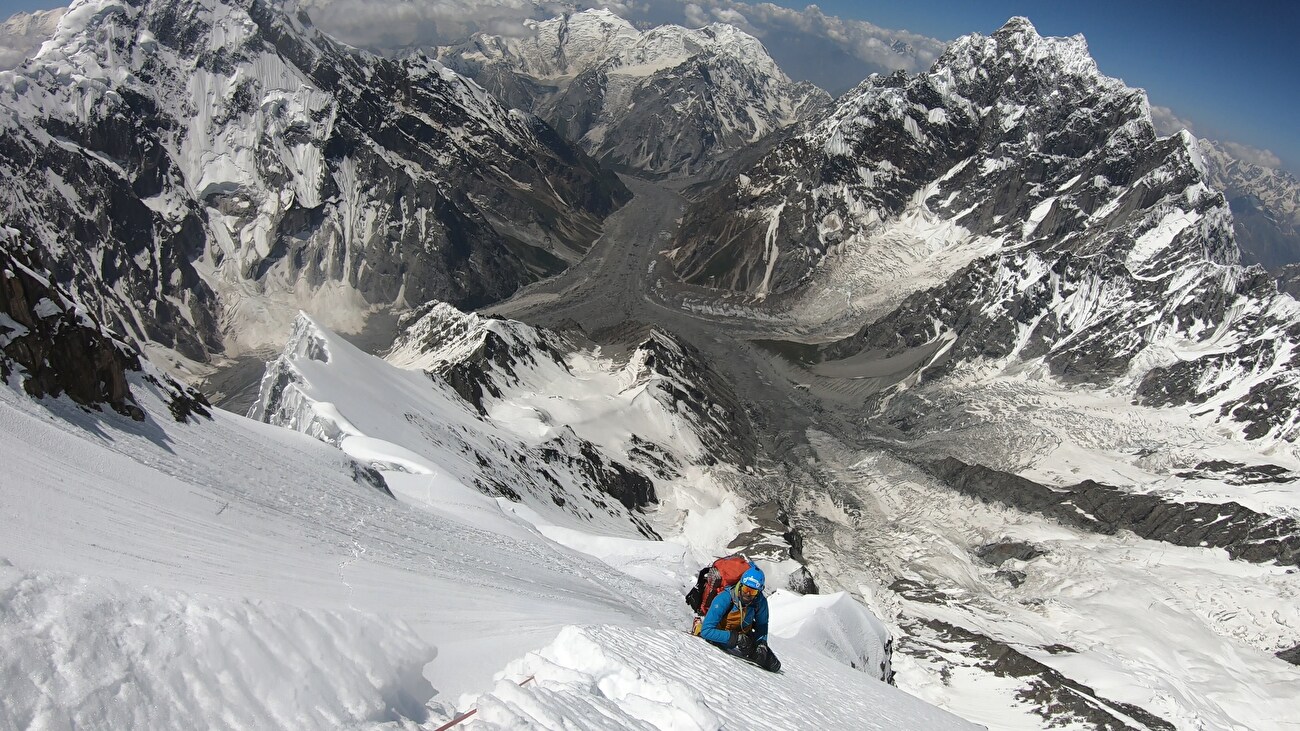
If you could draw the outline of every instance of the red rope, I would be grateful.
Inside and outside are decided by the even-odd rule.
[[[474,708],[461,715],[454,718],[450,721],[442,726],[438,727],[435,731],[445,731],[459,724],[475,714],[478,710]],[[534,676],[529,676],[517,684],[521,687],[534,679]]]

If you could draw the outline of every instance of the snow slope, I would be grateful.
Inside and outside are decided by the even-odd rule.
[[[685,627],[683,545],[565,529],[554,534],[604,560],[550,541],[518,507],[453,481],[390,469],[383,476],[401,500],[393,500],[375,482],[374,473],[341,451],[306,436],[219,411],[209,420],[175,423],[155,386],[136,375],[130,384],[147,417],[143,422],[78,407],[65,399],[31,400],[12,387],[0,388],[0,459],[6,467],[0,490],[0,640],[7,650],[0,664],[0,728],[433,728],[475,702],[483,709],[479,723],[515,728],[722,728],[738,717],[757,727],[789,728],[794,708],[835,728],[893,727],[964,728],[966,724],[841,663],[875,639],[851,638],[828,655],[802,639],[809,630],[775,617],[773,647],[789,660],[785,675],[760,675],[674,628]],[[495,676],[513,677],[524,668],[538,677],[524,689],[532,705],[513,703]],[[726,676],[728,685],[702,687],[683,664]],[[855,605],[835,622],[846,627],[862,621],[861,606]],[[741,684],[775,708],[751,708]],[[676,698],[691,699],[685,717],[667,709]],[[803,598],[774,598],[774,606],[798,606]]]

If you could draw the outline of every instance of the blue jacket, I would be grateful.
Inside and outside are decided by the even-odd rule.
[[[738,614],[742,607],[735,596],[736,586],[718,594],[710,604],[709,608],[702,621],[700,636],[714,644],[729,646],[733,644],[732,631],[723,628],[735,624],[735,618],[728,622],[728,616],[734,612]],[[759,642],[766,641],[769,618],[768,604],[765,597],[761,593],[745,609],[738,629],[742,631],[752,629],[755,640]]]

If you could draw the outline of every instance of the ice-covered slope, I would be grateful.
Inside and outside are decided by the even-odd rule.
[[[696,30],[665,24],[642,32],[608,10],[589,10],[531,24],[532,35],[523,38],[477,35],[465,44],[440,50],[440,59],[484,85],[509,104],[534,111],[597,158],[653,175],[692,175],[714,171],[725,158],[765,136],[811,116],[830,103],[829,95],[811,84],[791,82],[755,38],[728,24],[715,24]]]
[[[639,425],[630,418],[646,409],[636,407],[636,392],[604,410],[621,415],[625,434],[606,429],[606,450],[577,434],[571,424],[579,408],[552,418],[549,413],[519,402],[480,401],[478,410],[442,378],[415,368],[396,368],[360,351],[301,315],[281,357],[269,365],[259,399],[249,416],[316,437],[371,465],[407,475],[395,485],[400,490],[423,489],[431,495],[451,489],[468,489],[512,500],[555,523],[618,535],[657,537],[642,512],[658,501],[654,483],[639,470],[625,463],[627,449],[616,449]],[[536,375],[553,379],[567,368],[556,358]],[[616,425],[612,415],[606,418],[608,428]],[[689,453],[690,443],[680,445]]]
[[[558,526],[559,510],[542,515],[439,474],[418,469],[415,458],[397,463],[393,442],[343,443],[343,451],[301,434],[220,412],[178,423],[169,412],[169,393],[138,373],[128,377],[143,419],[90,410],[62,398],[34,399],[18,391],[16,379],[0,388],[0,457],[7,470],[0,488],[0,635],[7,657],[0,669],[0,719],[6,726],[287,728],[436,728],[458,711],[477,706],[479,728],[724,728],[739,718],[758,728],[787,728],[807,717],[840,728],[973,727],[883,683],[848,663],[877,662],[883,627],[847,596],[803,597],[775,591],[772,646],[788,660],[783,675],[760,673],[681,631],[689,622],[680,594],[703,552],[725,538],[679,523],[677,542],[648,541],[627,525],[620,536],[597,520]],[[392,388],[394,367],[355,352],[344,355],[332,333],[314,332],[315,354],[354,378],[339,384],[337,404],[361,426],[385,413],[401,423],[412,406],[366,401],[365,383]],[[424,453],[430,462],[454,466],[463,446],[449,441]],[[715,490],[711,525],[730,511]],[[344,451],[375,457],[382,476]],[[523,670],[535,677],[524,688],[491,677],[521,680]],[[340,396],[360,389],[352,404]]]
[[[434,297],[469,305],[493,301],[581,256],[605,216],[627,196],[620,183],[533,116],[505,109],[478,86],[425,56],[392,62],[346,47],[315,30],[291,0],[77,0],[36,58],[0,76],[0,181],[0,209],[56,275],[118,332],[192,359],[280,342],[299,308],[312,310],[340,328],[358,329],[372,308],[422,303]]]

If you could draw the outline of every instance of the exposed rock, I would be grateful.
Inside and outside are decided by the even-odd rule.
[[[1285,661],[1294,665],[1300,666],[1300,644],[1290,649],[1278,652],[1276,656]]]
[[[1042,555],[1046,555],[1047,551],[1039,546],[1019,541],[1005,541],[986,544],[976,549],[976,554],[980,559],[993,566],[999,566],[1007,560],[1029,561]]]
[[[278,341],[301,306],[343,322],[364,317],[372,306],[404,307],[437,298],[472,307],[502,299],[523,284],[560,271],[586,251],[604,217],[630,196],[619,181],[535,117],[508,110],[480,88],[429,58],[383,59],[346,47],[320,33],[290,4],[260,0],[129,0],[100,12],[68,13],[43,52],[0,81],[0,177],[6,190],[0,211],[35,247],[40,264],[113,330],[138,343],[154,342],[190,359],[203,360],[232,343],[248,348]]]
[[[391,498],[395,498],[382,474],[377,470],[372,467],[354,461],[351,463],[353,480],[358,483],[376,490]]]
[[[1113,534],[1120,530],[1129,530],[1142,537],[1182,546],[1224,548],[1232,558],[1261,563],[1273,561],[1285,565],[1300,566],[1300,526],[1292,518],[1268,516],[1235,503],[1169,502],[1155,495],[1131,493],[1089,480],[1067,487],[1049,487],[1016,475],[977,465],[968,465],[953,457],[929,463],[924,467],[952,488],[987,502],[997,502],[1022,510],[1040,513],[1075,527],[1104,534]]]
[[[141,355],[129,345],[117,339],[38,269],[30,250],[22,245],[13,229],[0,230],[0,380],[16,376],[26,392],[37,398],[67,396],[82,406],[97,409],[103,404],[137,421],[146,418],[128,384],[128,373],[142,371]],[[170,411],[178,421],[185,421],[191,416],[209,416],[209,405],[202,394],[163,377],[144,374],[169,400]]]
[[[462,45],[441,49],[439,59],[483,85],[512,106],[533,111],[602,162],[652,175],[707,175],[717,170],[730,156],[764,136],[814,115],[830,103],[830,96],[808,82],[793,82],[779,69],[758,40],[730,25],[716,23],[697,30],[668,25],[642,32],[608,10],[589,10],[530,24],[534,34],[519,38],[479,34]]]
[[[1300,476],[1283,467],[1271,464],[1259,465],[1249,465],[1223,460],[1207,460],[1197,464],[1192,470],[1176,473],[1175,476],[1186,479],[1212,479],[1239,486],[1262,484],[1284,484],[1296,481]]]
[[[1016,570],[1000,569],[995,574],[995,576],[1005,581],[1013,587],[1018,587],[1023,584],[1027,577],[1025,572]]]

